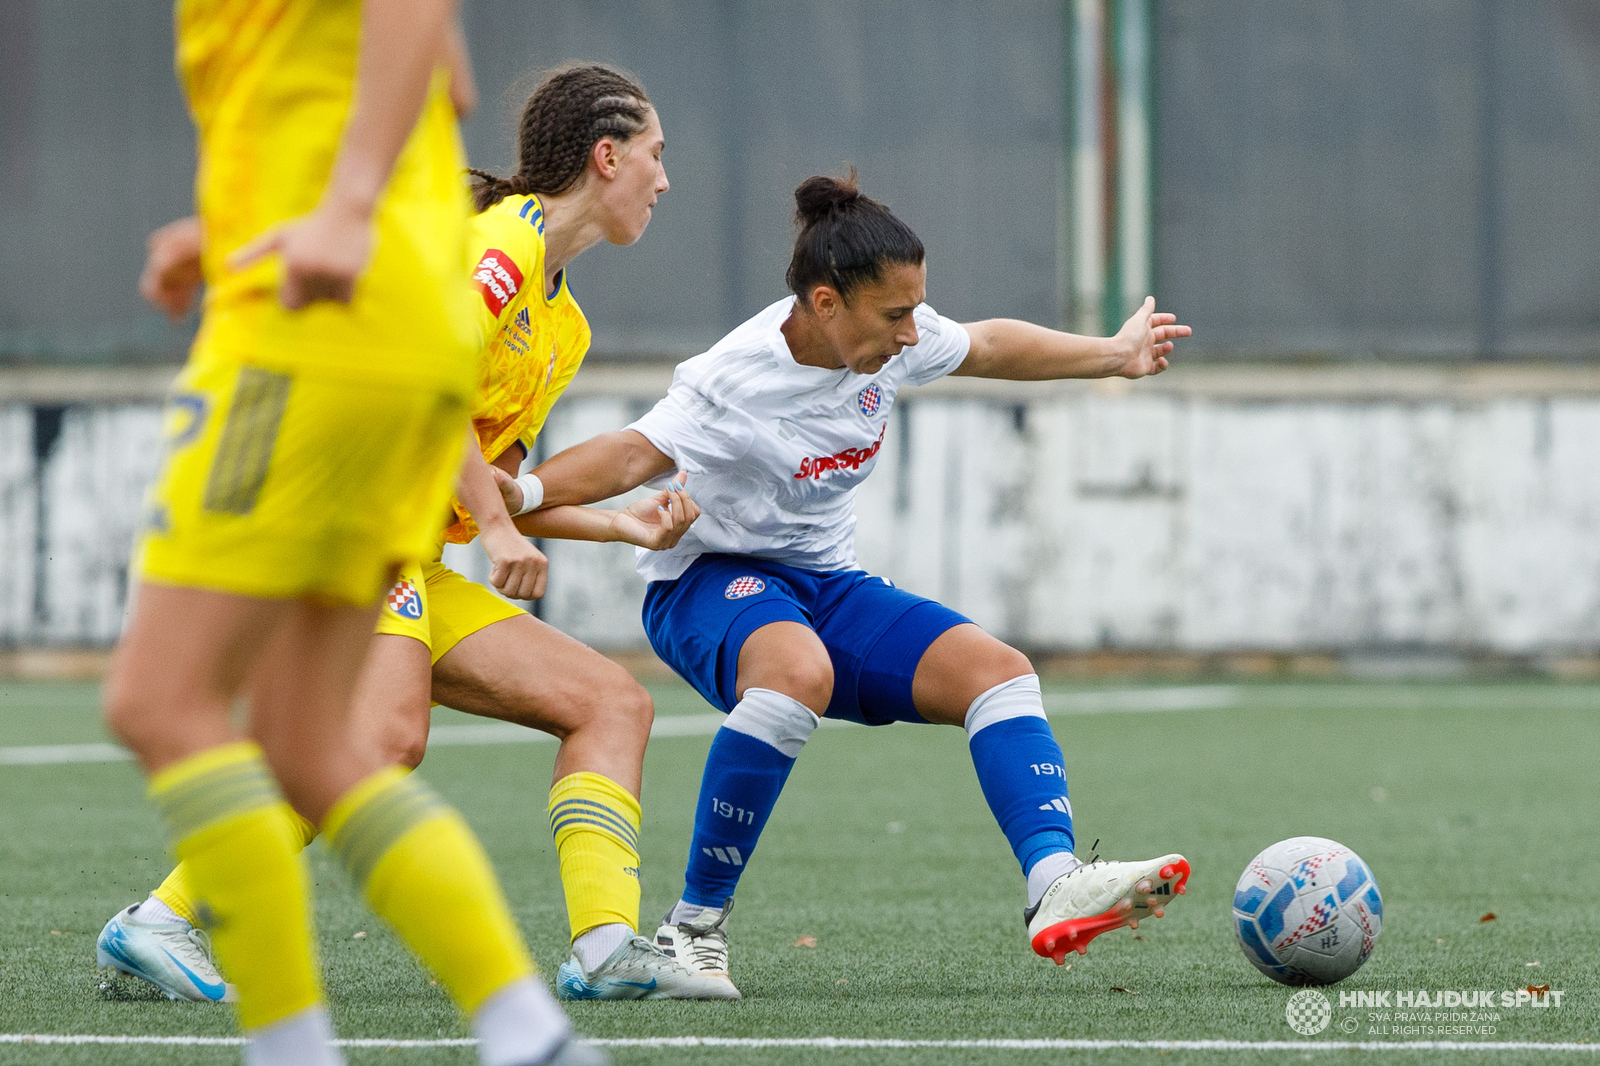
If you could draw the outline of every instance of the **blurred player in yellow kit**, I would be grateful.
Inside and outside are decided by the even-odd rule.
[[[208,292],[199,335],[169,404],[165,465],[151,495],[135,561],[138,590],[104,695],[108,725],[136,753],[193,887],[196,910],[234,984],[250,1064],[339,1064],[316,969],[301,832],[289,803],[318,826],[370,903],[435,972],[473,1023],[483,1062],[498,1064],[598,1062],[604,1056],[570,1038],[570,1026],[537,976],[485,855],[461,817],[421,782],[359,744],[351,727],[352,692],[369,644],[379,601],[401,564],[429,552],[437,516],[449,497],[478,370],[474,327],[459,280],[468,211],[458,179],[463,162],[444,67],[451,0],[181,0],[177,8],[178,68],[199,133],[198,211]],[[231,724],[230,709],[237,695],[249,697],[249,741]]]
[[[660,160],[664,143],[658,119],[641,85],[619,72],[596,65],[570,65],[549,74],[527,103],[520,127],[522,164],[509,180],[478,172],[480,213],[468,224],[470,290],[484,341],[486,362],[452,523],[440,533],[427,562],[407,567],[388,595],[356,697],[358,733],[393,762],[414,767],[424,755],[431,701],[545,730],[563,739],[549,802],[574,942],[572,957],[559,972],[557,990],[571,999],[738,998],[730,982],[698,975],[636,933],[639,907],[638,804],[642,758],[652,718],[651,698],[622,668],[439,562],[439,542],[481,539],[493,565],[492,582],[509,595],[525,599],[543,595],[544,559],[511,522],[483,455],[513,475],[588,351],[590,329],[567,284],[567,265],[599,239],[626,246],[642,236],[657,196],[669,187]],[[118,968],[153,981],[172,995],[201,1000],[226,987],[199,945],[184,943],[195,915],[187,868],[180,864],[148,900],[113,917],[102,937],[124,931],[130,946]],[[579,508],[550,509],[518,519],[531,535],[594,540],[621,540],[648,548],[672,547],[699,513],[687,491],[667,491],[616,512]],[[188,969],[174,972],[164,965],[166,946],[187,957]],[[183,276],[158,263],[154,275]],[[185,294],[169,310],[187,307]]]

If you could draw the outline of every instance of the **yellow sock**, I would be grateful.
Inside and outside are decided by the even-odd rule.
[[[376,912],[390,923],[418,956],[438,975],[464,1012],[471,1016],[486,998],[514,981],[534,974],[534,966],[484,851],[459,814],[415,776],[395,766],[369,776],[338,801],[323,824],[326,839]]]
[[[240,742],[209,749],[159,772],[150,782],[149,792],[166,821],[189,888],[190,911],[210,933],[221,969],[238,989],[240,1023],[247,1031],[267,1026],[321,1003],[321,996],[314,953],[308,879],[290,809],[283,800],[257,746]]]
[[[169,873],[166,879],[150,894],[193,925],[200,925],[197,913],[197,894],[189,875],[188,863],[179,862]],[[299,835],[301,849],[309,845],[316,835],[316,826],[290,808],[289,813],[295,829]]]
[[[557,850],[573,940],[597,926],[619,923],[637,931],[641,892],[637,846],[641,815],[640,806],[633,796],[617,783],[595,772],[576,772],[557,781],[550,792],[549,813]]]

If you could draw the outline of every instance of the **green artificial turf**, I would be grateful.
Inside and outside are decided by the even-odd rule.
[[[1057,714],[1051,721],[1066,753],[1081,846],[1113,859],[1182,850],[1194,866],[1189,892],[1164,919],[1102,937],[1067,970],[1031,955],[1023,932],[1021,875],[983,803],[959,730],[909,726],[821,729],[806,746],[742,885],[732,921],[732,971],[746,998],[738,1004],[574,1004],[579,1029],[596,1037],[681,1036],[1326,1041],[1368,1038],[1366,1012],[1338,1007],[1338,990],[1518,988],[1532,983],[1566,991],[1560,1009],[1503,1009],[1494,1040],[1551,1042],[1600,1040],[1596,824],[1600,824],[1600,686],[1530,682],[1490,684],[1251,684],[1198,689],[1210,709]],[[232,1034],[228,1010],[147,998],[106,998],[94,978],[93,938],[109,914],[146,894],[167,869],[160,829],[131,763],[0,767],[0,1033]],[[1247,965],[1229,929],[1229,899],[1246,861],[1272,841],[1301,833],[1333,837],[1360,852],[1385,895],[1384,934],[1367,966],[1333,991],[1335,1026],[1316,1037],[1298,1037],[1283,1019],[1289,994]],[[421,773],[462,809],[489,849],[541,966],[549,974],[565,956],[566,922],[544,808],[555,744],[436,748]],[[447,998],[363,907],[319,846],[312,847],[318,926],[330,1000],[342,1037],[464,1036]],[[618,1063],[1262,1062],[1303,1058],[1294,1052],[1025,1051],[983,1049],[615,1048]],[[707,735],[655,740],[645,765],[643,922],[649,930],[678,893]],[[95,688],[84,684],[0,682],[0,746],[100,742]],[[0,1046],[0,1063],[217,1063],[238,1061],[237,1048]],[[474,1052],[462,1049],[351,1050],[352,1063],[473,1063]],[[1314,1061],[1455,1061],[1458,1052],[1404,1052],[1329,1052]],[[660,716],[708,711],[684,685],[653,685]],[[1100,686],[1046,686],[1055,708],[1092,712]],[[1594,1052],[1498,1052],[1469,1061],[1600,1061]],[[1363,1023],[1353,1038],[1337,1029],[1350,1016]],[[442,710],[439,721],[472,721]]]

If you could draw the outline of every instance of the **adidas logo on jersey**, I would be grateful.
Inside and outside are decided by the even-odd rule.
[[[732,846],[710,848],[702,847],[702,853],[717,860],[717,861],[739,867],[745,864],[738,849]]]
[[[1039,810],[1054,810],[1066,814],[1070,817],[1072,814],[1072,810],[1069,800],[1065,797],[1057,797],[1047,803],[1039,805]]]

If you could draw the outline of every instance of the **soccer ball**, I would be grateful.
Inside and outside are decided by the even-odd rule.
[[[1248,865],[1237,884],[1233,905],[1234,929],[1246,958],[1270,978],[1289,985],[1323,985],[1337,982],[1353,974],[1370,956],[1381,928],[1382,902],[1378,887],[1366,864],[1352,850],[1326,838],[1303,836],[1280,841],[1261,852]]]

